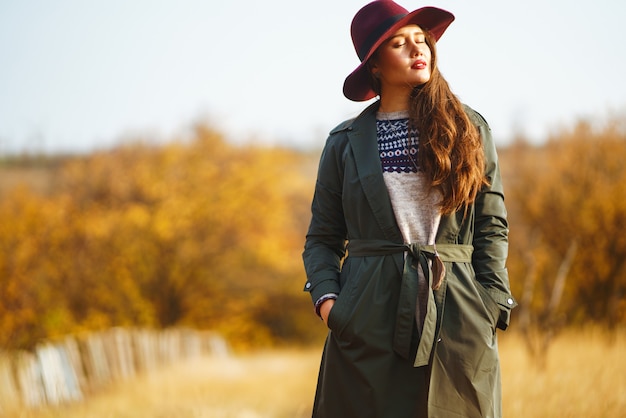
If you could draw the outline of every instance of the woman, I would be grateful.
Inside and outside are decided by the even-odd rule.
[[[312,217],[303,255],[307,278],[305,290],[310,292],[318,314],[331,330],[325,343],[313,412],[314,417],[497,417],[501,415],[500,376],[495,328],[507,329],[510,311],[516,304],[510,292],[505,264],[508,246],[508,228],[496,152],[487,123],[479,114],[458,102],[438,70],[435,43],[454,19],[449,12],[429,6],[410,12],[390,0],[378,0],[365,6],[354,17],[351,29],[354,46],[362,63],[345,79],[344,96],[356,102],[381,97],[356,118],[343,123],[331,131],[321,157],[312,208]]]

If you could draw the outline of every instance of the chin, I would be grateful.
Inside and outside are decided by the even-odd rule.
[[[430,79],[430,78],[428,79],[424,79],[411,83],[411,84],[414,88],[416,87],[420,87],[426,84]]]

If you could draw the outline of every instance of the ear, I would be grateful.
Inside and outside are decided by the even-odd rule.
[[[380,70],[377,63],[375,59],[370,59],[368,62],[368,69],[372,76],[376,78],[380,78]]]

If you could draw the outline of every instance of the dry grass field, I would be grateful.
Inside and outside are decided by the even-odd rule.
[[[204,358],[156,372],[150,375],[121,383],[104,391],[91,395],[82,403],[35,411],[22,411],[4,415],[10,418],[184,418],[296,418],[309,417],[321,347],[313,349],[260,352],[224,358]],[[609,338],[602,332],[589,330],[559,335],[549,349],[545,370],[539,370],[529,359],[520,336],[510,333],[501,334],[500,345],[503,367],[504,409],[506,418],[553,417],[563,418],[567,417],[604,418],[626,416],[626,332]]]

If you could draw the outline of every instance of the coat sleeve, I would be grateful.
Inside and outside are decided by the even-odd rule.
[[[500,315],[497,325],[499,329],[506,329],[509,323],[511,311],[517,304],[511,293],[506,263],[508,252],[508,228],[507,213],[504,202],[504,195],[497,154],[489,126],[482,116],[470,109],[468,113],[478,128],[484,147],[486,166],[486,175],[490,185],[484,187],[478,195],[475,204],[474,234],[473,241],[474,250],[472,263],[478,280],[487,290],[500,307]]]
[[[311,209],[312,217],[306,238],[303,259],[307,280],[304,290],[310,292],[314,303],[322,296],[329,293],[339,294],[340,289],[339,276],[342,261],[345,255],[345,251],[347,235],[342,202],[343,176],[343,152],[347,139],[337,129],[332,132],[327,141],[321,156]]]

